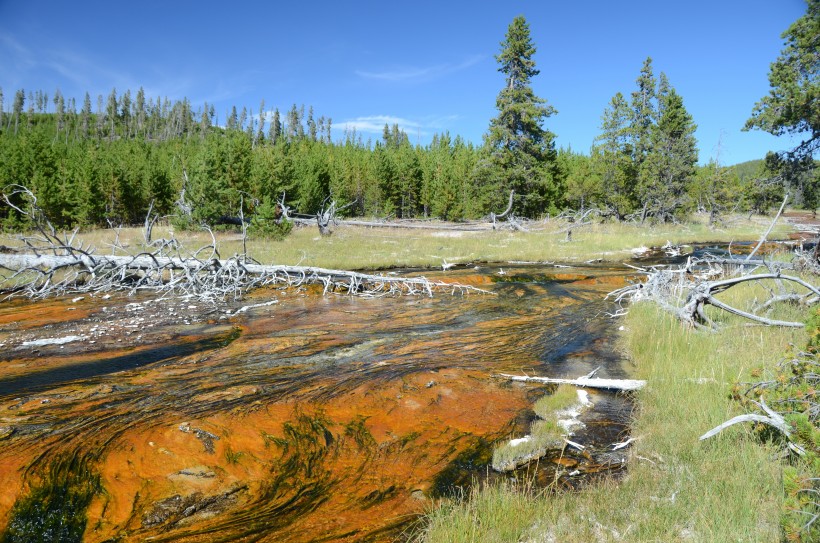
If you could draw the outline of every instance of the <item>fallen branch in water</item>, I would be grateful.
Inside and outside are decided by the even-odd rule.
[[[521,375],[497,374],[498,377],[521,382],[535,382],[549,384],[567,384],[582,387],[628,391],[633,391],[641,388],[646,385],[646,381],[642,380],[622,379],[609,379],[590,377],[584,377],[573,379],[552,378]]]

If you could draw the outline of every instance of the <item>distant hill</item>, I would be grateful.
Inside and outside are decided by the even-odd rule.
[[[749,179],[758,175],[764,167],[765,160],[761,159],[757,159],[744,162],[731,166],[732,171],[734,172],[741,181]]]

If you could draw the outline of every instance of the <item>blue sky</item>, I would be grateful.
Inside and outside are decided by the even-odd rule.
[[[377,139],[385,123],[398,123],[415,143],[427,144],[434,133],[446,131],[478,144],[495,112],[495,97],[505,82],[495,60],[508,25],[517,14],[526,16],[537,51],[534,59],[541,73],[532,80],[535,92],[559,111],[545,126],[558,135],[557,145],[586,153],[599,131],[601,114],[615,92],[632,93],[644,58],[651,55],[656,74],[665,72],[695,119],[702,163],[716,155],[720,141],[720,162],[731,164],[764,156],[767,150],[782,150],[798,142],[741,129],[755,102],[768,92],[767,70],[782,48],[781,33],[806,10],[804,0],[573,1],[563,0],[360,2],[153,2],[0,0],[0,80],[7,110],[16,89],[42,90],[52,96],[56,88],[79,103],[87,90],[96,105],[96,95],[143,87],[149,97],[190,98],[194,107],[213,102],[221,124],[231,104],[258,111],[260,100],[284,113],[293,103],[314,107],[316,115],[333,118],[334,137],[340,138],[345,125]]]

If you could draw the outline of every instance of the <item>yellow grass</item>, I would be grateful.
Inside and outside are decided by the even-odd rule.
[[[619,261],[629,258],[633,248],[660,246],[667,242],[718,241],[757,240],[770,222],[770,217],[737,217],[724,228],[709,229],[704,217],[696,216],[688,223],[676,225],[594,224],[573,230],[571,241],[566,241],[565,222],[551,221],[533,224],[531,232],[496,231],[476,232],[417,230],[339,226],[330,237],[321,237],[315,227],[297,227],[284,241],[272,241],[261,238],[250,238],[247,243],[248,255],[263,263],[312,266],[342,269],[381,269],[395,267],[439,267],[445,263],[528,261],[536,262],[555,261],[572,263],[601,258],[610,261]],[[205,232],[174,231],[168,227],[157,226],[154,231],[154,239],[174,235],[189,250],[211,243],[210,235]],[[218,247],[222,258],[243,253],[241,234],[234,232],[217,232]],[[112,230],[95,230],[79,234],[79,238],[92,245],[101,253],[109,253],[114,236]],[[122,228],[118,237],[130,253],[144,250],[141,228]],[[13,235],[0,235],[0,244],[20,245]],[[771,234],[770,239],[785,235],[789,227],[781,225]]]

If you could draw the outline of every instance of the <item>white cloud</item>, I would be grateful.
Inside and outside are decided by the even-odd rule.
[[[364,116],[346,120],[336,125],[337,127],[345,130],[371,134],[382,134],[385,124],[391,127],[395,124],[398,124],[399,128],[409,134],[414,133],[421,128],[421,123],[399,117],[384,115],[375,115],[373,116]]]
[[[419,81],[429,80],[437,78],[466,69],[476,64],[485,58],[481,55],[474,55],[457,64],[447,63],[424,67],[419,67],[407,66],[390,70],[378,71],[356,70],[356,75],[366,79],[386,81],[390,82]]]
[[[361,134],[367,134],[382,135],[385,124],[392,129],[393,125],[398,125],[400,130],[404,131],[410,138],[419,137],[425,138],[430,136],[434,133],[446,130],[458,117],[454,115],[442,116],[430,116],[424,117],[419,120],[414,120],[396,116],[386,115],[375,115],[371,116],[362,116],[344,120],[333,124],[334,130],[351,131]]]

